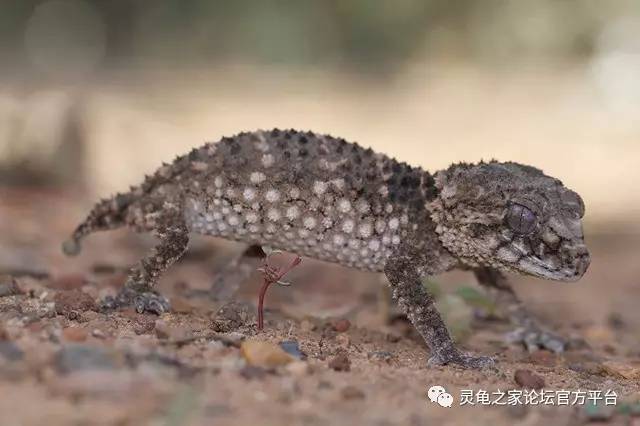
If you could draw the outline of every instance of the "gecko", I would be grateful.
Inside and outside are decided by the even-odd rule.
[[[240,133],[200,147],[165,164],[128,191],[98,202],[62,247],[65,255],[78,255],[82,239],[91,233],[127,226],[138,232],[151,232],[159,243],[131,269],[123,289],[111,301],[114,307],[135,305],[136,311],[162,313],[170,309],[169,301],[153,289],[160,278],[186,251],[192,233],[242,242],[248,246],[265,246],[361,270],[385,274],[394,300],[430,348],[429,365],[453,364],[468,368],[482,368],[494,365],[493,358],[465,352],[454,343],[423,279],[454,269],[473,271],[478,282],[508,306],[509,315],[527,348],[543,347],[561,352],[565,341],[539,325],[510,287],[506,274],[517,273],[558,281],[578,281],[587,270],[591,259],[583,237],[582,219],[586,210],[581,196],[535,167],[512,162],[457,163],[433,173],[336,137],[309,132],[276,129]]]

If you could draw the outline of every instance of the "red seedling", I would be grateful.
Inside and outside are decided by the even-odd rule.
[[[268,263],[270,256],[282,252],[276,251],[271,251],[265,258],[262,267],[258,269],[262,273],[264,278],[262,287],[261,287],[259,295],[258,312],[258,330],[262,330],[264,325],[263,322],[263,312],[264,300],[267,290],[272,284],[276,283],[280,285],[287,286],[291,284],[280,281],[287,273],[301,263],[302,259],[300,256],[296,256],[289,265],[283,268],[280,268],[272,266]]]

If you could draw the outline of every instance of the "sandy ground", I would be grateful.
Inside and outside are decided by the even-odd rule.
[[[70,193],[0,188],[0,425],[229,425],[252,424],[279,425],[361,424],[382,425],[462,424],[491,425],[581,424],[592,420],[633,426],[640,423],[640,395],[640,344],[638,340],[640,287],[639,235],[599,231],[596,235],[586,230],[593,257],[592,267],[580,283],[566,285],[513,276],[518,291],[531,309],[552,329],[570,338],[570,349],[561,356],[542,351],[529,354],[520,346],[503,343],[503,334],[511,329],[507,322],[473,316],[470,324],[462,322],[461,345],[467,350],[496,357],[496,369],[470,372],[456,367],[427,367],[428,350],[401,317],[388,324],[383,319],[379,277],[305,259],[291,275],[292,287],[274,287],[268,291],[265,330],[257,331],[255,306],[261,279],[258,272],[243,284],[237,303],[224,308],[204,298],[187,297],[192,289],[206,289],[216,273],[240,247],[210,239],[195,239],[190,254],[165,276],[160,290],[170,297],[176,311],[159,317],[127,311],[102,314],[94,303],[123,285],[126,269],[144,253],[153,240],[124,231],[98,235],[87,241],[82,257],[67,260],[59,252],[59,244],[84,214],[81,201]],[[618,405],[490,405],[460,406],[461,390],[512,391],[524,389],[515,378],[517,369],[536,375],[528,384],[551,392],[558,390],[615,391]],[[436,278],[443,303],[461,287],[474,286],[471,275],[453,272]],[[447,409],[429,401],[426,390],[433,385],[442,385],[453,397],[453,406]],[[287,342],[301,352],[283,356],[280,343]],[[474,312],[466,303],[451,311]],[[256,349],[255,341],[273,343]],[[265,353],[273,354],[270,359],[260,361]]]

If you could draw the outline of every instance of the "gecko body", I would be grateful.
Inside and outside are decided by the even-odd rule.
[[[121,304],[134,303],[139,310],[164,311],[169,305],[152,289],[163,272],[186,252],[190,232],[288,251],[357,269],[386,273],[395,299],[431,348],[433,364],[457,363],[469,367],[482,367],[493,363],[488,357],[475,357],[459,351],[452,342],[429,293],[421,284],[421,278],[457,268],[474,270],[481,284],[512,294],[501,272],[516,272],[567,282],[581,278],[589,264],[589,255],[583,240],[581,221],[585,209],[581,198],[558,180],[543,174],[539,169],[514,163],[457,164],[433,174],[339,138],[307,132],[279,129],[243,133],[202,146],[164,166],[128,192],[98,203],[62,248],[70,256],[80,251],[80,241],[91,232],[129,226],[140,232],[154,232],[160,244],[132,270],[119,300]],[[512,297],[514,320],[527,330],[531,344],[558,348],[559,343],[540,330]]]

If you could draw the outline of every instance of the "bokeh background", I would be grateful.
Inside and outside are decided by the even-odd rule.
[[[199,144],[244,130],[278,127],[307,129],[337,135],[433,170],[455,162],[495,158],[529,163],[554,174],[585,197],[589,224],[639,229],[634,218],[640,211],[640,194],[635,187],[640,177],[640,3],[630,0],[523,0],[519,1],[353,0],[303,1],[144,0],[3,0],[0,4],[0,174],[1,183],[75,185],[97,195],[125,188],[162,162]]]

